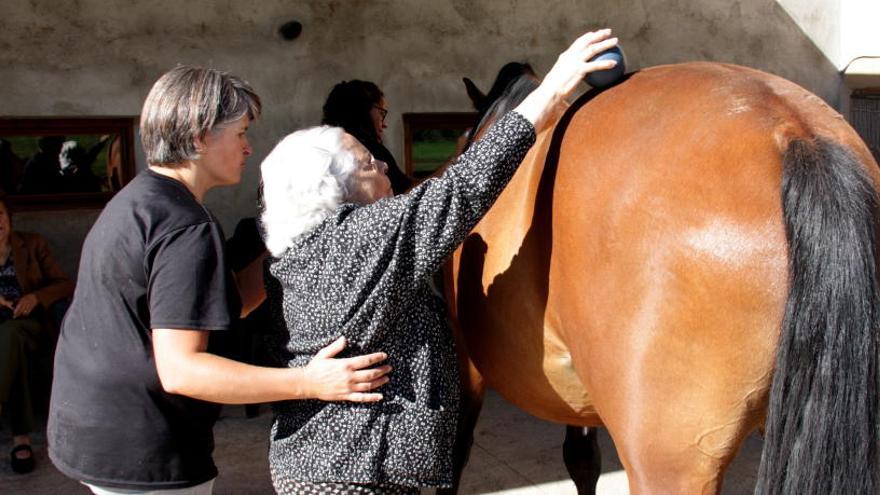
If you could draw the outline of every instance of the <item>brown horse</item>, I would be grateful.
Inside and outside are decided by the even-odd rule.
[[[781,78],[739,66],[710,63],[691,63],[642,69],[606,91],[591,91],[575,102],[554,128],[542,134],[499,200],[453,257],[446,293],[458,328],[459,348],[467,352],[462,371],[472,411],[478,411],[484,382],[530,414],[563,424],[607,427],[626,469],[632,493],[719,493],[724,472],[748,433],[764,425],[766,435],[757,488],[758,493],[838,494],[877,493],[880,287],[876,278],[879,168],[866,147],[842,117],[809,92]]]

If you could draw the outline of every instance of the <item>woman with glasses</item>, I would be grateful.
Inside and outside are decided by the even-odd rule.
[[[378,160],[385,162],[388,166],[388,176],[394,194],[404,193],[414,182],[399,169],[392,154],[382,143],[383,131],[388,126],[385,122],[388,112],[383,92],[372,82],[359,80],[341,81],[333,87],[323,107],[323,124],[342,128],[349,134],[353,136]]]

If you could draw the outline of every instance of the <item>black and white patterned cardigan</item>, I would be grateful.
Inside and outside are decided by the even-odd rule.
[[[365,206],[343,205],[316,227],[300,236],[284,254],[268,261],[267,294],[283,337],[276,347],[289,366],[304,366],[321,348],[342,334],[349,340],[346,356],[384,350],[393,369],[389,383],[383,386],[384,401],[375,404],[331,403],[310,400],[278,403],[271,433],[270,466],[276,486],[281,479],[417,486],[449,486],[452,480],[452,445],[455,437],[459,397],[458,373],[452,337],[446,323],[445,305],[430,288],[430,277],[464,239],[496,199],[535,140],[534,127],[520,115],[510,111],[439,178],[427,180],[409,192]]]

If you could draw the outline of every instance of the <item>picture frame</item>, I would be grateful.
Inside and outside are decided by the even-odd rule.
[[[0,117],[0,193],[4,194],[10,205],[20,210],[49,210],[87,208],[100,208],[135,175],[134,143],[134,129],[138,121],[137,117],[116,117]]]
[[[475,124],[477,113],[473,112],[434,112],[430,113],[403,113],[404,135],[404,161],[406,174],[418,180],[428,177],[454,157],[461,136]]]

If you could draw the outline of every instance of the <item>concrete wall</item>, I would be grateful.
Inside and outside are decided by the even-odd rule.
[[[4,14],[0,41],[0,116],[136,115],[153,80],[176,63],[207,65],[227,70],[247,78],[264,100],[265,114],[251,132],[255,153],[241,186],[211,192],[206,203],[220,218],[229,234],[238,218],[253,214],[259,162],[282,135],[302,126],[318,123],[323,98],[335,82],[353,77],[376,81],[385,92],[390,110],[386,143],[402,162],[402,112],[470,110],[460,79],[465,75],[488,87],[498,68],[509,60],[526,60],[544,72],[567,43],[584,30],[610,25],[621,38],[631,68],[691,60],[714,60],[743,64],[780,74],[814,91],[834,106],[840,106],[840,80],[834,64],[809,38],[786,10],[773,0],[453,0],[438,2],[418,0],[324,0],[239,2],[228,0],[151,1],[107,0],[1,0]],[[23,213],[16,218],[18,228],[44,232],[64,266],[73,273],[82,239],[98,212],[81,210]],[[278,26],[293,18],[303,23],[303,35],[291,43],[277,35]],[[826,16],[814,22],[830,22]]]
[[[841,69],[846,69],[845,78],[848,87],[853,89],[866,88],[880,88],[880,36],[877,32],[877,23],[880,18],[880,3],[875,0],[846,0],[842,7],[842,26],[846,26],[841,35],[841,59],[838,65]]]
[[[780,6],[825,56],[830,61],[838,68],[841,68],[842,48],[842,18],[844,9],[841,0],[777,0]],[[862,0],[844,0],[849,2]]]

